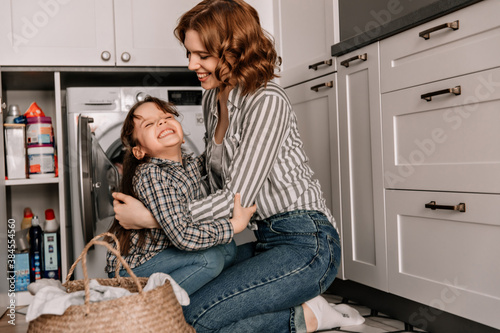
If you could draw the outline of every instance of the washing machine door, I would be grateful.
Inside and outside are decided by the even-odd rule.
[[[92,136],[92,154],[93,158],[92,162],[94,187],[94,205],[97,222],[105,220],[109,220],[110,217],[114,217],[113,202],[112,193],[120,190],[119,189],[120,177],[117,169],[114,164],[110,160],[94,136]]]
[[[92,133],[89,124],[93,122],[93,118],[80,115],[78,117],[77,144],[78,170],[79,186],[82,228],[84,241],[86,245],[94,236],[94,227],[95,215],[92,203],[94,201],[92,169]]]
[[[79,182],[82,218],[82,226],[84,241],[87,244],[96,234],[97,225],[101,222],[108,224],[114,216],[112,193],[119,190],[120,177],[117,169],[109,159],[96,139],[89,125],[94,120],[90,117],[80,115],[78,122],[78,153],[80,170],[79,171]]]

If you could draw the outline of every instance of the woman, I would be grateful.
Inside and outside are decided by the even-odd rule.
[[[326,319],[331,308],[324,299],[316,296],[325,291],[334,280],[340,260],[340,243],[334,220],[326,206],[318,181],[313,179],[298,131],[296,117],[283,89],[271,81],[279,60],[271,38],[261,28],[257,12],[242,0],[204,0],[181,17],[175,31],[177,37],[187,50],[189,69],[195,71],[206,92],[202,101],[206,127],[206,165],[211,194],[204,199],[192,201],[189,206],[193,220],[201,223],[221,217],[230,216],[234,194],[240,192],[244,208],[257,203],[257,210],[250,223],[258,241],[238,247],[238,261],[191,296],[191,305],[184,309],[186,319],[199,332],[302,332],[331,327]],[[140,228],[156,223],[139,202],[117,193],[115,200],[116,217],[125,228]]]

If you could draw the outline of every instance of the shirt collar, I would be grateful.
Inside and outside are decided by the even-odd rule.
[[[170,165],[183,165],[179,162],[173,161],[168,159],[164,159],[155,157],[151,157],[148,162],[159,166]],[[189,163],[193,160],[192,154],[186,154],[182,153],[183,164],[186,165]]]
[[[229,93],[228,98],[228,109],[231,115],[233,113],[235,109],[240,109],[243,102],[243,97],[242,99],[241,93],[242,87],[241,89],[240,85],[236,85]],[[219,87],[214,90],[215,97],[212,102],[211,107],[211,113],[216,117],[218,117],[217,103],[218,103],[217,95],[219,91]]]

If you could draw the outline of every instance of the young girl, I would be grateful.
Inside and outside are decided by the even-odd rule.
[[[232,219],[220,218],[210,222],[194,223],[186,207],[191,200],[202,198],[202,189],[200,184],[203,167],[203,157],[195,159],[190,156],[182,154],[181,146],[184,141],[182,126],[176,118],[178,114],[172,104],[149,96],[131,108],[124,122],[121,138],[126,151],[122,184],[123,191],[139,199],[151,212],[159,224],[157,228],[137,230],[125,230],[116,220],[109,231],[116,233],[121,245],[121,253],[136,275],[148,277],[155,272],[163,272],[171,275],[174,280],[190,294],[194,292],[216,276],[234,260],[236,247],[232,239],[233,233],[241,232],[247,225],[255,209],[251,208],[241,208],[237,195]],[[110,276],[114,276],[117,258],[109,251],[107,257],[108,263],[106,270]],[[127,275],[123,268],[119,275]]]

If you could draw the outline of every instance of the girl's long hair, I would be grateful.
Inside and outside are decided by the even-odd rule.
[[[125,118],[121,132],[121,139],[125,152],[123,163],[123,172],[121,182],[121,192],[128,195],[138,198],[133,185],[133,179],[137,169],[140,165],[149,161],[149,157],[147,156],[140,160],[135,157],[132,152],[133,147],[137,146],[138,142],[134,134],[135,126],[134,118],[136,120],[135,112],[137,108],[146,103],[150,102],[155,104],[158,109],[164,112],[179,116],[173,104],[151,96],[146,96],[144,100],[136,103],[130,110]],[[130,250],[132,230],[123,228],[115,218],[108,232],[114,233],[120,243],[120,249],[121,255],[127,255]],[[135,230],[138,236],[138,246],[141,247],[144,245],[145,241],[151,234],[149,229]],[[111,242],[113,241],[111,237],[105,237],[106,241]]]
[[[232,82],[236,82],[241,85],[243,95],[255,92],[260,87],[278,76],[275,72],[281,62],[281,58],[277,56],[272,36],[262,29],[257,11],[245,2],[241,0],[204,0],[182,15],[174,32],[177,39],[184,44],[187,30],[193,30],[198,33],[204,46],[211,55],[219,59],[214,75],[221,82],[220,91],[224,90]]]

